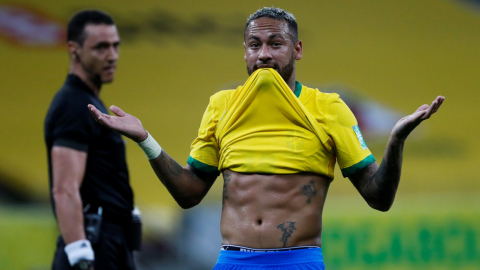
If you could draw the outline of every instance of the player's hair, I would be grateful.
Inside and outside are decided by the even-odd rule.
[[[70,21],[68,25],[67,32],[67,41],[74,41],[80,44],[80,46],[83,46],[83,43],[87,36],[85,29],[86,25],[91,24],[98,25],[102,24],[109,25],[114,25],[114,21],[109,15],[102,11],[96,10],[84,10],[75,14]]]
[[[292,37],[294,43],[296,43],[298,39],[298,29],[295,17],[290,13],[282,9],[274,7],[265,7],[258,10],[248,18],[246,24],[244,32],[244,40],[246,36],[247,29],[251,21],[261,18],[269,18],[281,21],[282,20],[286,22],[289,28],[289,31]]]

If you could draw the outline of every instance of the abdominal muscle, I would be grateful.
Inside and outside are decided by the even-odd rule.
[[[222,244],[243,246],[253,248],[276,248],[300,246],[321,246],[322,214],[324,204],[329,185],[331,180],[325,176],[307,173],[278,175],[256,174],[245,174],[226,170],[222,172],[224,177],[223,204],[221,223]]]

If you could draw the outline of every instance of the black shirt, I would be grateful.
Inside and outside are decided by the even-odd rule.
[[[73,74],[69,74],[63,86],[56,94],[48,110],[44,126],[44,132],[48,155],[50,198],[55,213],[55,204],[52,192],[53,185],[51,155],[52,146],[63,146],[87,153],[87,158],[85,174],[81,187],[80,192],[84,207],[88,204],[95,206],[102,206],[105,213],[129,217],[133,207],[133,193],[129,183],[129,178],[125,155],[125,143],[119,134],[97,123],[88,110],[87,104],[92,104],[104,113],[108,113],[102,102],[80,78]]]

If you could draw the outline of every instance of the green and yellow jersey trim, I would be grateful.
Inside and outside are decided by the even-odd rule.
[[[375,159],[373,155],[371,154],[358,163],[354,165],[347,168],[341,169],[342,174],[344,177],[348,177],[357,172],[363,169],[372,163],[375,162]]]
[[[214,166],[209,165],[197,160],[190,156],[189,157],[187,161],[188,164],[196,169],[206,173],[218,173],[218,168]]]

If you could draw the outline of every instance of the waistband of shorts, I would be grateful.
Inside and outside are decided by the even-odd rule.
[[[270,252],[289,251],[303,249],[321,248],[320,247],[316,246],[300,246],[284,248],[268,249],[259,249],[233,245],[222,245],[220,250],[238,251],[243,252]]]
[[[271,266],[289,264],[312,263],[323,263],[323,259],[322,248],[315,246],[303,246],[299,247],[282,249],[253,249],[246,247],[239,247],[246,252],[241,252],[229,250],[221,250],[216,264],[255,265],[260,265]],[[246,251],[250,249],[255,251]],[[283,252],[276,252],[278,251],[285,251]]]

